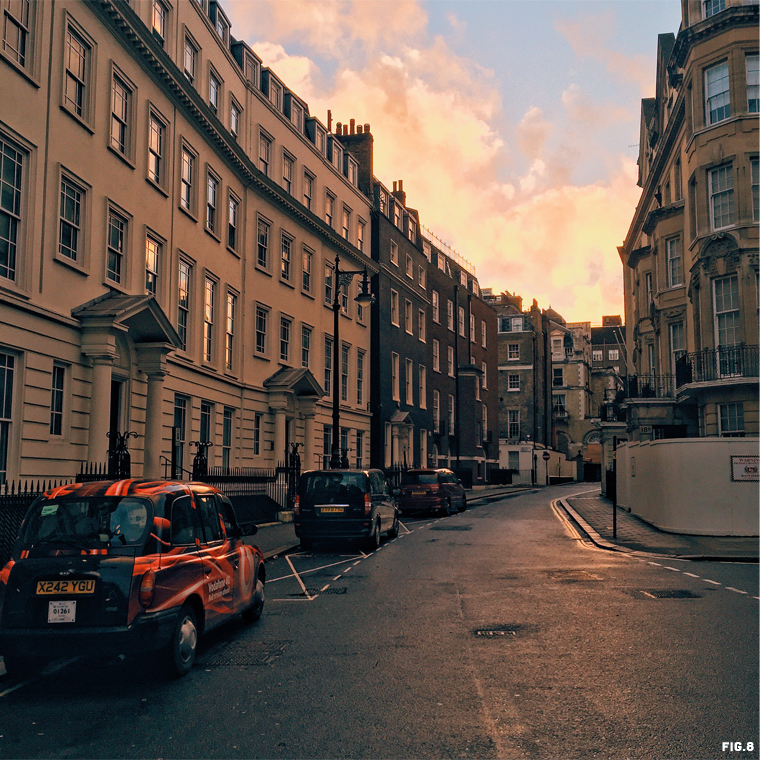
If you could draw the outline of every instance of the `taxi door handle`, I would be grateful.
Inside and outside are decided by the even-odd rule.
[[[207,576],[208,575],[212,572],[212,568],[211,567],[208,567],[204,568],[204,572]]]

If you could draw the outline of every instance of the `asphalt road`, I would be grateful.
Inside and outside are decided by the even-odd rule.
[[[146,665],[132,661],[74,662],[29,684],[0,679],[0,757],[17,758],[494,758],[758,758],[758,565],[683,562],[591,550],[573,537],[552,509],[550,500],[582,491],[582,486],[561,486],[472,508],[465,513],[442,519],[406,518],[399,537],[367,557],[354,547],[323,545],[308,553],[292,553],[268,563],[267,606],[262,620],[255,626],[234,623],[208,637],[194,671],[181,681],[163,682]]]

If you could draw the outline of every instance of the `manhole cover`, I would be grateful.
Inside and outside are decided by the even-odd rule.
[[[570,570],[563,570],[547,571],[547,575],[550,579],[567,582],[592,581],[601,581],[600,577],[584,570]]]
[[[468,531],[472,529],[470,525],[445,524],[441,525],[434,526],[429,529],[433,530],[454,531]]]
[[[291,641],[268,642],[248,641],[242,640],[228,643],[210,654],[199,663],[204,666],[259,666],[271,664],[284,651]]]

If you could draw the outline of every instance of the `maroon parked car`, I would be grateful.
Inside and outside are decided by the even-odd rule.
[[[452,471],[448,469],[420,469],[410,470],[403,474],[397,498],[400,513],[423,512],[441,513],[448,515],[455,511],[464,512],[467,507],[465,489]]]

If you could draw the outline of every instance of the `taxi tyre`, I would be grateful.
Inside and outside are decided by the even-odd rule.
[[[199,633],[195,611],[190,603],[185,603],[180,612],[169,643],[165,651],[165,662],[169,675],[178,678],[187,674],[192,668],[196,658]]]
[[[369,537],[365,538],[365,548],[370,552],[372,552],[379,548],[380,544],[380,527],[379,522],[375,522],[373,530]]]
[[[465,495],[462,496],[461,506],[459,511],[464,513],[467,509],[467,500]]]
[[[254,593],[255,601],[250,607],[242,611],[242,619],[247,623],[256,623],[262,616],[265,603],[265,585],[263,580],[259,577],[256,584],[256,588]]]
[[[449,516],[451,516],[452,512],[452,506],[451,499],[447,497],[444,511],[444,515],[448,517]]]

